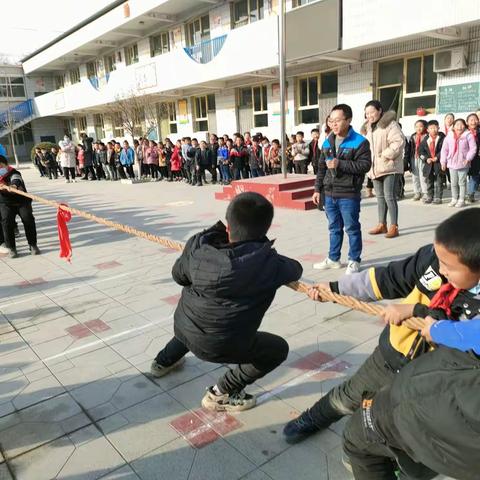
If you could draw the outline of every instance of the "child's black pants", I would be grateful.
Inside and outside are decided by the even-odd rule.
[[[353,414],[361,405],[363,395],[366,393],[376,393],[380,388],[393,382],[395,374],[386,363],[383,355],[378,346],[361,366],[354,375],[341,384],[331,389],[327,394],[314,404],[310,411],[311,416],[315,424],[320,428],[326,428],[332,423],[336,422],[344,416]]]
[[[352,469],[355,480],[397,480],[396,469],[401,471],[399,479],[412,480],[431,480],[438,475],[424,465],[417,463],[404,452],[401,447],[401,440],[397,432],[390,432],[393,438],[388,438],[383,432],[382,415],[377,416],[374,403],[378,399],[374,398],[372,403],[361,406],[348,420],[343,433],[343,447],[344,453]]]
[[[221,392],[229,394],[243,390],[246,386],[261,378],[276,368],[287,358],[289,349],[288,343],[281,337],[270,333],[262,332],[257,332],[250,345],[243,345],[236,348],[232,345],[229,353],[219,355],[215,353],[211,355],[204,352],[192,352],[200,359],[217,363],[238,364],[235,369],[230,369],[218,380],[217,385]],[[156,357],[156,361],[163,366],[170,366],[182,358],[189,350],[177,337],[173,337]]]

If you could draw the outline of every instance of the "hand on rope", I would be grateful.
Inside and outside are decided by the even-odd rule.
[[[364,302],[349,296],[341,295],[331,291],[326,284],[308,285],[297,282],[293,282],[299,285],[288,285],[293,289],[307,294],[311,299],[323,302],[333,302],[344,306],[370,315],[374,315],[384,319],[387,312],[390,306],[386,307],[378,304]],[[402,324],[413,330],[421,331],[428,323],[425,319],[419,317],[407,316],[409,317],[394,323],[397,324]],[[405,304],[405,310],[409,309],[413,306]]]
[[[52,200],[46,199],[42,197],[3,185],[0,185],[0,190],[4,190],[12,193],[17,194],[38,202],[86,219],[113,229],[148,240],[177,251],[182,251],[184,248],[184,244],[170,239],[145,232],[129,226],[106,219]],[[351,297],[338,294],[331,291],[325,284],[313,285],[297,281],[286,285],[295,291],[309,295],[313,287],[318,294],[318,301],[327,302],[333,302],[351,309],[363,312],[368,314],[382,317],[385,313],[385,307],[377,304],[367,303]],[[426,322],[423,318],[412,317],[403,321],[402,324],[413,330],[421,331],[425,327]],[[315,300],[317,298],[309,297]]]

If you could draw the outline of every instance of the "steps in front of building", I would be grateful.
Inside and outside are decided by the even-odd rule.
[[[245,192],[256,192],[261,194],[271,201],[275,207],[300,210],[310,210],[316,208],[311,199],[314,189],[315,177],[307,175],[290,174],[285,180],[282,174],[276,175],[233,181],[230,186],[225,186],[222,191],[215,194],[215,199],[231,201],[236,195]]]

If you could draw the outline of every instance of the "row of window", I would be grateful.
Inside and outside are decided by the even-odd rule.
[[[25,90],[24,79],[23,77],[16,77],[0,76],[0,97],[9,97],[18,98],[26,96]]]
[[[415,115],[418,106],[434,112],[436,96],[436,75],[433,71],[433,55],[424,55],[416,57],[378,63],[377,89],[378,97],[385,108],[397,111],[398,115]],[[319,103],[323,99],[336,100],[338,89],[338,71],[330,71],[298,79],[296,91],[297,123],[316,124],[321,123]],[[264,85],[238,88],[237,103],[239,111],[251,112],[254,128],[268,127],[268,87]],[[209,131],[209,115],[214,114],[216,109],[214,94],[192,97],[194,131]],[[177,106],[175,102],[166,102],[157,108],[158,117],[168,122],[167,134],[174,134],[178,133]],[[103,116],[99,114],[94,116],[94,127],[97,138],[105,138],[105,130]],[[114,135],[120,137],[124,135],[121,117],[112,118]],[[81,116],[83,122],[78,126],[79,130],[86,130],[86,119]]]

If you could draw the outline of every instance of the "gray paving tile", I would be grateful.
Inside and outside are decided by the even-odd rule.
[[[142,480],[156,480],[162,478],[171,478],[177,480],[186,480],[190,479],[201,480],[235,480],[241,478],[256,467],[237,451],[221,439],[198,450],[193,449],[183,439],[178,439],[132,462],[132,466]]]
[[[117,469],[125,463],[118,453],[94,427],[90,426],[77,432],[70,434],[14,459],[11,463],[13,469],[18,480],[80,479],[85,480],[94,480],[102,477],[110,471]]]
[[[66,394],[64,394],[6,416],[0,419],[0,428],[3,449],[7,458],[11,458],[49,442],[81,427],[89,424],[90,420],[83,414],[79,406]]]
[[[130,369],[88,384],[72,390],[71,394],[80,405],[96,418],[96,415],[101,414],[101,407],[108,403],[109,415],[141,402],[147,399],[155,396],[162,392],[159,386],[154,383],[138,372],[136,369],[130,368]]]
[[[135,459],[171,441],[180,435],[168,425],[172,420],[184,413],[184,407],[167,394],[162,394],[122,411],[120,414],[113,415],[107,419],[108,423],[108,431],[106,435],[109,440],[128,461]],[[112,426],[112,422],[119,420],[117,425]],[[102,429],[102,421],[99,425]]]

